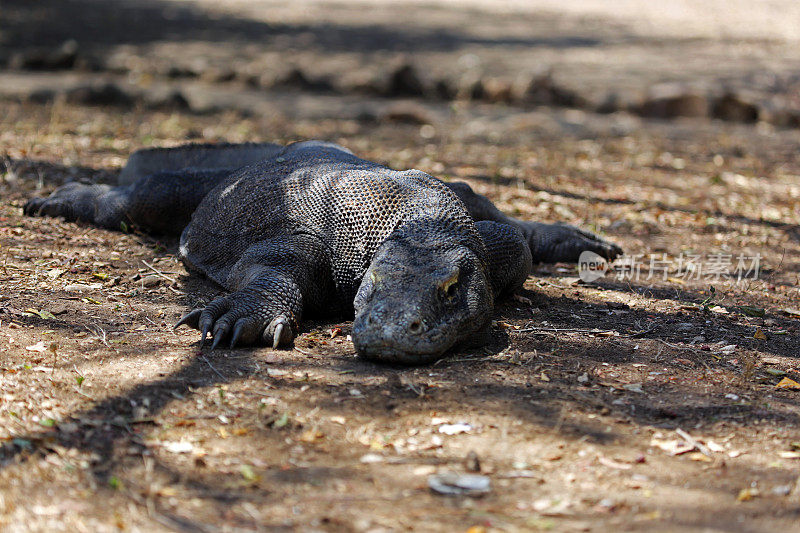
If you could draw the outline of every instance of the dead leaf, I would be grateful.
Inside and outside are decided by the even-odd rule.
[[[740,491],[737,497],[737,501],[742,502],[751,500],[756,497],[760,495],[759,489],[753,488],[745,488]]]
[[[763,331],[759,328],[755,331],[753,338],[755,339],[762,340],[767,340],[767,338]]]
[[[800,383],[797,382],[789,378],[785,377],[777,384],[776,383],[776,388],[800,389]]]
[[[692,461],[705,462],[711,462],[712,460],[711,458],[700,452],[692,452],[687,455]]]
[[[43,341],[39,341],[39,342],[33,345],[27,346],[25,348],[26,350],[34,352],[45,352],[47,349]]]
[[[670,455],[675,456],[687,453],[692,451],[696,448],[692,445],[688,444],[681,440],[663,440],[655,438],[651,438],[650,445],[661,449]]]
[[[629,384],[626,384],[622,385],[622,388],[628,391],[644,394],[644,390],[642,388],[642,384],[640,383],[633,383]]]
[[[324,434],[318,430],[314,429],[309,429],[301,434],[299,440],[303,442],[309,443],[313,443],[318,441],[324,439]]]
[[[602,456],[598,456],[598,462],[607,467],[617,469],[624,470],[628,470],[632,468],[632,465],[615,461]]]

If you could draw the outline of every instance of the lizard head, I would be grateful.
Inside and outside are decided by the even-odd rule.
[[[356,315],[353,327],[353,340],[357,353],[364,358],[389,363],[413,365],[423,364],[436,360],[457,343],[485,328],[489,321],[492,307],[492,294],[482,262],[476,253],[463,244],[444,243],[438,239],[390,238],[379,248],[366,272],[354,301]]]

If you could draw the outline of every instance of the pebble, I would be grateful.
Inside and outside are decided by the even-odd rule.
[[[484,494],[489,492],[491,483],[489,477],[481,475],[475,474],[442,473],[429,476],[428,481],[428,485],[430,489],[437,493],[447,495],[468,495],[472,496]]]

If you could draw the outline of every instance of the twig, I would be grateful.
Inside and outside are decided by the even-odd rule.
[[[107,335],[105,330],[104,330],[99,326],[95,326],[102,334],[102,336],[96,331],[92,329],[87,326],[83,326],[88,330],[96,336],[106,347],[110,347],[106,339]]]
[[[146,261],[142,259],[142,263],[149,268],[158,275],[163,278],[173,283],[177,282],[176,281],[175,279],[168,276],[162,272],[157,269]]]
[[[605,330],[593,329],[569,328],[522,328],[524,329],[510,330],[516,332],[553,332],[555,333],[560,332],[583,333],[610,333],[612,330],[603,331]]]
[[[205,356],[200,356],[201,359],[206,362],[213,372],[217,374],[222,380],[228,379],[216,369]]]
[[[177,283],[176,279],[168,276],[162,272],[157,269],[146,261],[145,260],[141,260],[144,265],[151,269],[154,273],[173,284]],[[168,285],[168,289],[177,294],[180,294],[180,291],[176,290],[172,285]]]
[[[689,444],[693,446],[706,456],[711,457],[712,455],[711,451],[704,445],[695,439],[689,434],[680,428],[678,428],[674,431],[681,437]]]
[[[702,351],[693,347],[676,345],[659,338],[654,340],[656,340],[671,348],[681,350],[690,351],[696,353]]]

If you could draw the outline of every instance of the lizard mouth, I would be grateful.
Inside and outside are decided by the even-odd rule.
[[[390,341],[366,342],[361,342],[354,330],[353,341],[358,355],[365,359],[382,363],[406,365],[407,366],[421,365],[433,362],[443,357],[448,350],[452,347],[453,343],[448,343],[436,348],[432,346],[424,347],[407,348],[398,346],[395,342]]]
[[[457,328],[434,321],[429,317],[425,319],[415,312],[404,312],[401,304],[397,302],[393,305],[383,302],[371,306],[356,315],[353,325],[352,337],[357,354],[364,359],[384,363],[406,365],[423,365],[441,358],[456,342],[459,337]]]

